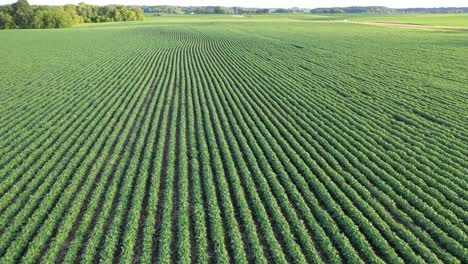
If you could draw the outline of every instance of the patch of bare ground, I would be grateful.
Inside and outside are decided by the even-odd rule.
[[[414,29],[425,30],[432,30],[451,31],[468,31],[468,28],[462,27],[440,26],[429,25],[421,24],[401,23],[397,22],[344,22],[346,23],[359,24],[377,26],[389,27],[402,28]]]
[[[346,20],[312,20],[307,22],[320,23],[343,23],[356,24],[376,26],[389,27],[399,28],[416,29],[423,30],[444,31],[468,31],[467,27],[442,26],[431,25],[425,24],[405,23],[401,22],[388,22],[378,21],[374,22],[358,21],[353,21],[345,19]]]

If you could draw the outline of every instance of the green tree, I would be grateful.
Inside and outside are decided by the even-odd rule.
[[[98,14],[99,8],[98,6],[88,5],[84,3],[79,3],[77,7],[76,8],[78,15],[82,17],[85,23],[98,22]]]
[[[32,9],[27,0],[18,0],[18,2],[12,5],[13,7],[14,13],[14,17],[16,25],[21,28],[31,28],[33,19],[34,13]]]
[[[135,13],[136,17],[136,20],[141,21],[145,19],[143,18],[145,18],[143,9],[142,9],[139,7],[134,7],[130,9]]]
[[[84,3],[79,3],[77,7],[76,8],[77,12],[83,19],[85,23],[89,23],[90,21],[90,10],[86,4]]]
[[[101,6],[103,7],[99,7],[99,12],[98,12],[100,19],[101,22],[112,22],[115,15],[116,8],[113,6]]]
[[[59,28],[70,27],[73,23],[72,19],[65,10],[61,7],[49,7],[48,9],[42,10],[37,11],[34,17],[34,22],[33,24],[34,28]]]
[[[136,21],[137,19],[137,17],[134,11],[130,10],[128,10],[127,17],[127,21]]]
[[[65,11],[62,7],[51,7],[49,10],[48,27],[51,28],[61,28],[68,27],[72,26],[73,22],[72,19]]]
[[[46,28],[48,15],[48,10],[37,10],[35,14],[33,20],[33,28],[39,29],[42,28]]]
[[[82,23],[102,22],[125,21],[131,21],[144,20],[144,10],[138,7],[133,7],[129,8],[125,6],[98,6],[81,3],[77,6],[69,4],[69,5],[53,7],[49,6],[35,6],[33,10],[26,0],[19,0],[16,4],[10,5],[0,6],[0,29],[15,28],[56,28],[69,27],[75,24]]]
[[[16,27],[14,19],[11,15],[5,12],[0,12],[0,29],[11,29]]]
[[[232,10],[229,9],[221,6],[217,6],[215,7],[214,8],[214,13],[217,14],[225,14],[232,13]]]
[[[279,8],[273,11],[275,12],[272,13],[288,13],[292,12],[288,9],[283,8]]]
[[[122,21],[135,21],[136,19],[136,15],[134,11],[128,9],[127,7],[123,6],[116,7],[119,11],[122,17]]]
[[[69,4],[64,6],[64,10],[68,15],[71,19],[73,24],[77,24],[85,22],[84,21],[83,17],[80,16],[77,11],[77,7],[73,5]]]
[[[115,8],[115,10],[113,12],[113,20],[117,22],[123,21],[124,17],[123,19],[123,14],[121,12],[119,8]]]

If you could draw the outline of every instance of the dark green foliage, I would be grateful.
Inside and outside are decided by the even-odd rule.
[[[77,10],[77,6],[76,6],[69,4],[70,5],[65,5],[63,8],[64,10],[70,18],[70,19],[72,22],[72,24],[75,24],[84,23],[84,18],[78,14]]]
[[[11,16],[8,12],[4,12],[0,10],[0,29],[12,29],[16,27],[15,21],[13,16]]]
[[[273,12],[273,13],[277,13],[282,14],[291,13],[292,11],[288,9],[282,8],[277,8],[279,9],[275,9]]]
[[[14,15],[15,22],[18,27],[23,28],[31,28],[33,19],[34,13],[31,7],[27,1],[28,0],[19,0],[17,1],[19,2],[12,4]]]
[[[214,8],[214,13],[217,14],[227,14],[232,13],[232,10],[230,9],[224,8],[226,7],[217,6],[215,7]]]
[[[77,12],[83,19],[85,23],[97,22],[96,19],[98,15],[98,6],[88,5],[82,2],[83,3],[79,3],[77,7],[76,6]]]
[[[235,7],[211,6],[173,6],[163,5],[161,6],[143,6],[142,8],[145,13],[168,14],[230,14],[265,14],[271,11],[269,8],[257,8]]]
[[[257,9],[256,8],[255,13],[260,14],[265,14],[269,13],[270,10],[267,8],[260,8],[262,9]]]
[[[9,6],[0,6],[0,29],[21,28],[60,28],[69,27],[73,25],[81,23],[104,22],[137,21],[144,21],[144,13],[142,9],[138,7],[133,7],[129,8],[125,6],[95,6],[82,3],[76,6],[70,4],[62,7],[36,6],[33,10],[26,0],[21,0]]]
[[[64,11],[63,7],[49,7],[49,8],[42,10],[37,11],[34,17],[33,26],[35,28],[63,28],[72,26],[74,23],[72,16],[68,13]]]
[[[142,9],[138,7],[133,7],[129,8],[125,6],[96,6],[80,3],[77,7],[77,12],[83,19],[85,23],[94,22],[110,22],[133,21],[139,21],[144,20],[144,14]]]
[[[139,7],[132,7],[131,10],[132,11],[136,14],[135,15],[137,21],[141,21],[144,20],[144,15],[145,17],[143,9]]]

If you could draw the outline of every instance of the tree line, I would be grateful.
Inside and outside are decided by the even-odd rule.
[[[439,8],[415,8],[395,9],[382,6],[360,6],[342,7],[320,8],[311,9],[294,7],[290,8],[257,8],[235,7],[213,6],[181,6],[160,5],[156,6],[141,6],[145,13],[160,14],[266,14],[270,13],[274,14],[303,13],[321,14],[362,13],[382,14],[401,13],[464,13],[468,12],[468,7]]]
[[[415,8],[397,9],[393,9],[397,12],[402,13],[422,13],[443,14],[451,14],[464,13],[468,13],[468,7],[442,7],[438,8]]]
[[[323,8],[318,8],[310,10],[310,13],[319,14],[330,14],[353,13],[374,13],[379,14],[402,13],[423,13],[442,14],[459,13],[463,13],[468,12],[468,7],[461,7],[439,8],[406,8],[394,9],[382,6],[354,6],[352,7],[345,7]]]
[[[288,9],[280,8],[275,9],[267,8],[257,8],[235,7],[213,6],[179,6],[161,5],[159,6],[142,6],[145,13],[162,14],[256,14],[279,13],[290,13],[295,11],[295,8]]]
[[[310,13],[328,13],[332,14],[347,13],[377,13],[384,14],[393,13],[394,11],[395,10],[382,6],[354,6],[352,7],[348,7],[322,8],[318,8],[310,10]]]
[[[0,6],[0,29],[4,29],[57,28],[69,27],[76,24],[85,23],[113,22],[126,21],[139,21],[144,20],[144,11],[139,7],[115,6],[99,6],[82,3],[75,5],[70,4],[62,6],[30,6],[27,0],[17,0],[19,1],[11,5]]]

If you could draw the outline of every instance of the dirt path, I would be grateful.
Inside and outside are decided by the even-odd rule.
[[[415,29],[426,30],[459,30],[468,31],[468,28],[462,27],[439,26],[428,25],[416,24],[403,23],[389,22],[360,22],[342,21],[345,23],[360,24],[378,26],[388,27],[405,28]]]
[[[341,23],[358,24],[376,26],[388,27],[401,28],[413,29],[424,30],[432,30],[447,31],[445,30],[454,31],[468,31],[468,27],[461,27],[443,26],[439,26],[420,24],[403,23],[395,22],[364,22],[366,21],[359,22],[348,20],[311,20],[307,22],[320,23]]]

